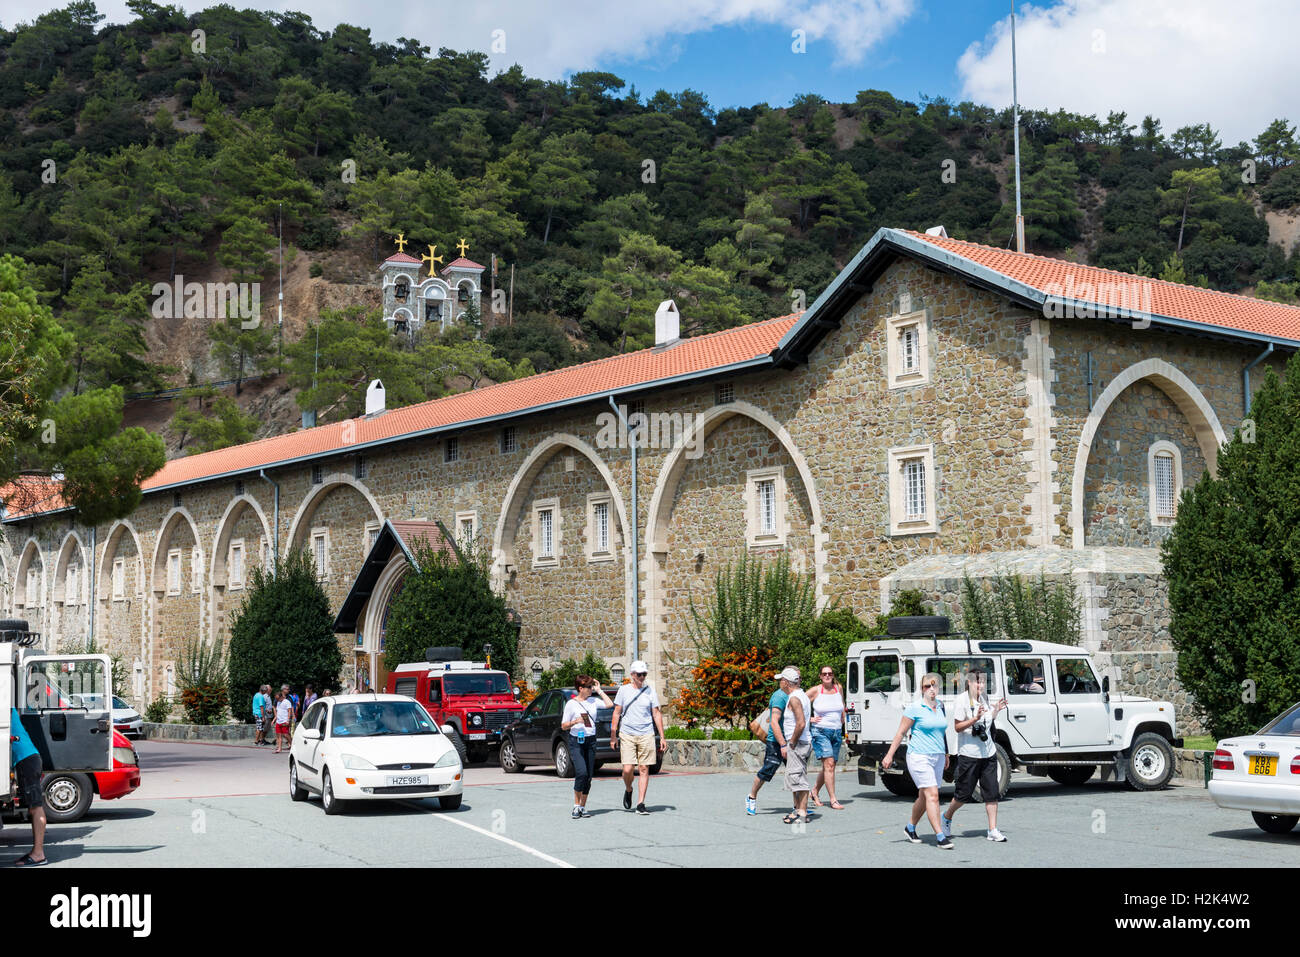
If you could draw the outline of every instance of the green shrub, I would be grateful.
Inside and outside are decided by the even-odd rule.
[[[253,567],[250,586],[239,608],[232,613],[228,673],[231,710],[239,720],[251,721],[251,698],[263,683],[301,688],[309,682],[318,688],[327,687],[338,688],[343,658],[333,631],[334,617],[310,556],[300,549],[284,555],[275,570]]]
[[[309,268],[309,275],[314,278],[322,276],[324,272],[324,268],[322,264],[318,262],[313,262]]]
[[[774,563],[766,566],[762,560],[743,556],[737,564],[730,563],[717,573],[713,592],[704,608],[697,607],[692,595],[689,608],[688,630],[701,654],[716,658],[746,652],[756,647],[762,652],[776,649],[782,631],[793,623],[812,620],[817,612],[814,582],[810,576],[797,573],[791,569],[788,556],[783,550]]]
[[[1037,581],[1024,579],[1017,575],[998,574],[989,581],[988,587],[977,586],[968,576],[963,576],[962,595],[964,610],[962,629],[974,640],[1042,641],[1076,646],[1080,640],[1080,603],[1073,584],[1065,581],[1049,584],[1041,573]]]
[[[392,602],[388,617],[385,660],[390,670],[403,663],[424,661],[426,647],[439,646],[460,647],[471,660],[483,660],[485,643],[493,645],[493,666],[513,675],[517,666],[517,630],[508,618],[505,598],[492,590],[487,555],[471,546],[464,548],[460,557],[453,552],[437,550],[421,542],[414,550],[415,565],[402,581],[401,590]]]
[[[539,678],[537,684],[537,692],[560,688],[571,688],[575,686],[578,675],[585,674],[606,685],[611,681],[610,671],[604,661],[589,650],[582,660],[566,659],[543,673]]]
[[[793,665],[799,669],[805,688],[811,688],[817,681],[821,668],[828,666],[833,669],[839,681],[843,682],[848,648],[853,642],[865,640],[880,635],[880,630],[873,631],[848,608],[833,608],[814,619],[805,619],[790,623],[781,634],[775,658],[778,669]]]
[[[181,700],[186,719],[189,723],[201,725],[224,723],[228,701],[228,676],[221,646],[208,644],[197,638],[191,638],[183,648],[177,677],[181,688]]]
[[[664,735],[666,739],[689,740],[703,740],[707,738],[707,734],[704,729],[696,728],[687,728],[679,726],[670,726],[665,728]]]
[[[1182,492],[1175,525],[1161,550],[1169,592],[1171,642],[1177,654],[1176,674],[1216,739],[1252,732],[1300,698],[1300,546],[1300,497],[1295,492],[1300,469],[1300,359],[1292,357],[1281,380],[1270,368],[1256,396],[1248,418],[1218,453],[1216,476],[1204,473],[1196,485]]]
[[[717,729],[712,729],[709,736],[712,740],[753,740],[753,736],[747,728],[741,728],[731,729],[719,728]]]
[[[171,702],[164,696],[159,696],[148,705],[145,711],[145,720],[152,723],[164,723],[168,720],[171,709]]]

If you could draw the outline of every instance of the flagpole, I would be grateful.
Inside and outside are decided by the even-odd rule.
[[[1016,62],[1015,15],[1014,0],[1012,0],[1011,7],[1012,70],[1013,76],[1014,157],[1015,177],[1016,217],[1016,250],[1021,253],[1025,252],[1024,219],[1022,212],[1021,195],[1018,96]]]

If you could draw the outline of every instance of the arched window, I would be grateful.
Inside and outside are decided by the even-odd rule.
[[[409,283],[406,278],[401,278],[396,281],[394,288],[394,297],[396,301],[407,302],[409,294]]]
[[[425,299],[425,322],[429,324],[437,324],[441,326],[443,322],[443,305],[445,301],[438,292],[430,292]]]
[[[1175,444],[1162,440],[1152,444],[1148,452],[1149,506],[1151,524],[1157,526],[1171,526],[1176,518],[1177,505],[1182,489],[1181,452]]]

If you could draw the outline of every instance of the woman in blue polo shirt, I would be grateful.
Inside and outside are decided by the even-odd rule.
[[[908,771],[918,789],[918,796],[912,807],[909,824],[904,828],[908,839],[911,843],[921,843],[916,827],[924,813],[937,835],[937,847],[952,850],[953,844],[940,825],[938,787],[949,764],[946,734],[949,719],[938,697],[940,676],[931,672],[922,677],[922,697],[906,709],[890,748],[882,762],[882,767],[889,768],[905,733],[911,732],[906,754]]]
[[[48,863],[43,850],[43,842],[46,825],[43,788],[41,782],[42,760],[38,751],[22,724],[19,712],[11,708],[8,746],[10,750],[11,765],[17,779],[19,802],[28,809],[33,833],[33,847],[31,852],[16,860],[14,866],[21,867],[42,866]]]

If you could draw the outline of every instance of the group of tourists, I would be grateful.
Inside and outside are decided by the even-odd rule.
[[[255,746],[269,746],[273,743],[267,740],[267,732],[274,732],[274,753],[280,753],[289,748],[294,724],[319,696],[311,683],[306,683],[302,697],[292,691],[288,683],[284,683],[273,696],[271,684],[263,684],[252,698],[251,708],[255,723]],[[323,695],[328,696],[333,692],[326,688]]]
[[[974,789],[979,786],[988,818],[987,840],[1000,843],[1007,840],[997,826],[999,775],[992,725],[997,714],[1008,706],[1005,698],[991,705],[985,693],[985,674],[973,670],[966,675],[966,692],[957,700],[951,720],[958,737],[957,765],[954,776],[957,791],[945,814],[940,811],[938,787],[948,769],[949,758],[946,734],[950,719],[938,697],[940,676],[928,673],[922,679],[922,698],[907,708],[881,767],[890,769],[904,735],[911,731],[906,754],[907,770],[919,792],[904,832],[911,843],[922,843],[916,829],[922,815],[927,817],[937,836],[937,846],[950,850],[953,818],[962,805],[975,802]],[[774,676],[780,687],[771,696],[767,711],[751,722],[751,731],[765,738],[765,755],[746,799],[746,813],[756,816],[758,792],[785,765],[785,790],[792,792],[792,810],[782,819],[785,824],[806,823],[810,806],[824,807],[820,794],[825,786],[830,809],[843,810],[835,792],[835,770],[843,740],[845,696],[832,668],[821,667],[818,684],[805,693],[799,669],[790,665]],[[821,760],[815,784],[809,784],[808,766],[811,759]]]
[[[624,790],[622,805],[625,811],[632,811],[634,776],[639,778],[635,810],[638,815],[647,815],[646,799],[651,765],[656,763],[656,730],[659,751],[667,748],[660,702],[654,689],[647,681],[648,667],[644,661],[634,661],[630,668],[631,682],[621,686],[612,701],[598,682],[588,675],[578,675],[575,684],[578,693],[566,702],[561,721],[569,756],[575,772],[574,799],[571,818],[576,820],[591,817],[587,803],[596,762],[597,732],[597,714],[600,707],[612,708],[610,742],[618,741]]]

